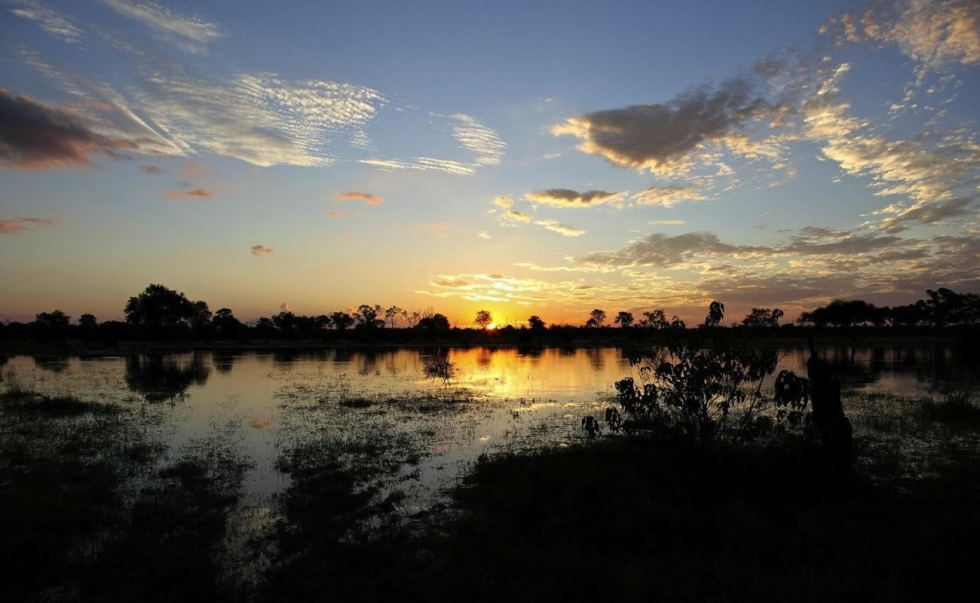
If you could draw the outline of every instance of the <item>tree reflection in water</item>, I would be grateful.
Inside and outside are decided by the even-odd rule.
[[[127,357],[124,377],[128,388],[151,402],[171,401],[184,396],[188,388],[193,385],[203,386],[210,376],[210,368],[205,361],[206,353],[195,352],[189,356],[180,356],[148,354]]]

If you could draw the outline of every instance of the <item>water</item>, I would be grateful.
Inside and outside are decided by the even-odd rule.
[[[437,504],[480,455],[566,445],[583,439],[579,421],[587,414],[599,416],[615,394],[614,381],[635,374],[623,352],[616,348],[534,350],[473,348],[436,351],[413,349],[212,352],[92,358],[55,358],[11,357],[3,367],[4,382],[49,395],[71,395],[85,400],[152,405],[165,424],[165,443],[173,452],[215,436],[216,432],[233,435],[235,448],[253,463],[244,485],[252,506],[264,509],[286,482],[275,461],[296,442],[321,439],[354,448],[368,444],[393,457],[397,468],[389,485],[406,493],[405,512],[411,514]],[[978,380],[974,370],[957,363],[953,351],[943,348],[898,347],[847,348],[823,350],[841,377],[845,393],[872,390],[911,396],[934,395],[953,389],[975,388]],[[425,376],[424,365],[435,357],[452,361],[457,371],[450,383]],[[804,373],[807,350],[783,349],[780,366]]]

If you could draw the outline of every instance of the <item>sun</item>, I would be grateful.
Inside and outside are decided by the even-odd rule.
[[[498,326],[494,323],[492,322],[486,326],[486,329],[489,330],[495,330],[497,327]]]

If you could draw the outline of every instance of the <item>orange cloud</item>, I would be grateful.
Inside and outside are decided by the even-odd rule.
[[[253,245],[251,248],[252,255],[257,256],[270,255],[274,253],[275,249],[270,247],[266,247],[263,245]]]
[[[251,422],[251,427],[257,429],[270,428],[274,426],[274,422],[272,420],[262,419],[258,417],[254,417]]]
[[[330,210],[324,213],[326,216],[332,218],[342,218],[347,214],[342,210]]]
[[[199,177],[204,171],[204,167],[200,164],[188,163],[180,170],[180,175],[187,179],[191,179]]]
[[[383,197],[377,195],[359,191],[343,191],[337,193],[337,197],[342,201],[361,201],[369,205],[376,206],[383,203]]]
[[[205,198],[213,198],[213,193],[210,189],[204,188],[198,188],[186,191],[167,191],[163,194],[168,198],[190,198],[194,197]]]
[[[56,224],[61,221],[53,218],[13,218],[11,219],[0,219],[0,234],[19,234],[29,229],[29,226],[33,225],[48,226]]]

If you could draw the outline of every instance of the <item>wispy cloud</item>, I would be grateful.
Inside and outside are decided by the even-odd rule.
[[[479,238],[487,240],[491,239],[491,236],[485,231],[479,231],[477,235]]]
[[[506,210],[513,208],[515,202],[509,197],[504,196],[500,196],[494,198],[492,202],[499,208]]]
[[[685,224],[685,220],[653,220],[648,223],[654,225],[681,225]]]
[[[680,202],[687,201],[700,201],[706,198],[702,193],[695,188],[683,186],[653,186],[631,195],[631,199],[640,205],[645,205],[665,207],[671,207]]]
[[[579,208],[595,206],[620,200],[623,193],[598,190],[593,190],[582,192],[564,188],[533,191],[526,194],[525,198],[530,201],[556,207],[575,207]]]
[[[91,164],[91,156],[98,155],[109,158],[119,158],[119,149],[132,149],[136,146],[130,141],[112,139],[94,131],[92,122],[79,114],[66,110],[47,106],[24,96],[15,97],[0,87],[0,164],[10,168],[37,169]]]
[[[492,129],[484,125],[474,118],[464,114],[457,114],[450,116],[453,123],[453,136],[462,148],[477,154],[476,163],[483,165],[498,165],[503,157],[506,145]]]
[[[527,213],[521,212],[517,210],[510,209],[505,211],[502,215],[503,219],[511,221],[521,222],[528,223],[532,221],[533,217]]]
[[[211,198],[214,196],[212,190],[205,188],[195,188],[197,189],[185,190],[171,190],[164,193],[165,197],[174,199],[181,198]]]
[[[223,35],[218,26],[199,17],[184,15],[150,1],[138,2],[134,0],[102,0],[106,5],[122,15],[142,22],[164,38],[173,41],[181,48],[190,52],[201,52],[212,42]]]
[[[52,218],[40,218],[32,217],[26,218],[16,218],[0,219],[0,234],[19,234],[30,229],[31,226],[50,226],[60,223],[60,220]]]
[[[139,170],[141,174],[148,175],[154,175],[163,173],[163,170],[159,167],[155,165],[150,164],[147,164],[139,166]]]
[[[329,165],[335,158],[328,150],[328,134],[360,129],[375,116],[377,109],[385,100],[371,88],[335,82],[312,80],[289,82],[273,74],[240,74],[229,81],[202,81],[180,76],[153,75],[147,82],[148,90],[138,96],[139,105],[161,130],[168,132],[174,143],[188,152],[205,150],[239,159],[261,167],[276,165],[315,166]]]
[[[542,226],[548,230],[554,232],[570,237],[576,237],[585,234],[584,230],[580,228],[564,224],[554,220],[541,220],[533,222],[537,225]]]
[[[253,245],[251,248],[251,254],[258,257],[271,255],[275,252],[274,248],[263,246],[265,245]]]
[[[386,170],[405,170],[438,171],[456,175],[471,175],[477,170],[474,165],[451,160],[426,157],[416,157],[408,161],[372,158],[358,160],[362,164],[374,166]]]
[[[365,192],[357,191],[343,191],[337,193],[337,198],[343,201],[360,201],[368,205],[375,206],[382,204],[384,200],[381,196]]]
[[[82,30],[72,19],[57,12],[45,6],[37,0],[11,0],[15,7],[10,9],[10,12],[17,16],[37,22],[43,30],[67,43],[78,43],[82,36]]]

